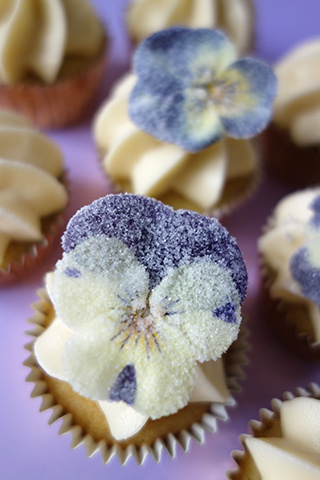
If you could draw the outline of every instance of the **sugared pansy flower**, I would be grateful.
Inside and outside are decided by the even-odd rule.
[[[76,392],[99,402],[123,402],[147,417],[156,418],[175,412],[187,404],[195,382],[196,363],[220,357],[237,337],[241,320],[240,308],[246,294],[247,274],[241,254],[234,240],[217,220],[204,217],[194,212],[182,210],[176,211],[151,198],[125,194],[104,197],[81,209],[70,221],[63,238],[64,256],[57,264],[50,290],[56,313],[65,326],[65,341],[62,348],[60,378],[68,381]]]
[[[320,324],[320,316],[319,312],[320,306],[320,194],[313,201],[309,208],[314,212],[308,224],[308,228],[306,233],[307,241],[295,254],[291,259],[290,264],[290,269],[293,279],[299,284],[302,294],[315,305],[316,314],[319,320],[314,324]],[[320,325],[317,328],[320,334]]]
[[[129,113],[132,120],[138,127],[162,142],[173,143],[190,152],[202,150],[226,135],[236,138],[250,138],[261,132],[270,120],[272,103],[276,92],[276,77],[267,65],[251,58],[237,59],[236,50],[224,34],[219,31],[210,29],[192,29],[180,27],[175,27],[155,33],[141,43],[136,52],[134,59],[134,68],[138,78],[137,83],[131,94],[129,105]]]

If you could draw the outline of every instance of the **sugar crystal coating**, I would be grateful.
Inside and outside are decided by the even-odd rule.
[[[303,295],[320,307],[320,194],[313,199],[310,209],[314,212],[311,218],[309,221],[307,233],[307,243],[297,251],[292,257],[290,263],[290,269],[293,277],[299,284]]]
[[[240,309],[245,295],[247,276],[243,260],[234,240],[217,221],[189,211],[176,211],[148,197],[125,194],[107,196],[80,210],[69,223],[63,241],[65,252],[62,259],[57,264],[52,287],[52,297],[57,314],[74,333],[65,345],[62,360],[65,374],[73,388],[82,395],[96,400],[123,401],[145,415],[156,418],[173,413],[187,404],[194,384],[196,363],[218,358],[237,337],[241,320]]]
[[[250,58],[237,60],[235,49],[222,32],[211,29],[192,29],[180,27],[173,27],[166,30],[154,33],[139,45],[134,58],[134,66],[137,77],[137,83],[131,94],[129,104],[129,114],[134,124],[150,135],[163,142],[176,144],[186,151],[195,152],[202,150],[226,135],[236,138],[249,138],[259,133],[265,128],[271,117],[271,109],[277,86],[276,78],[272,71],[266,64]]]
[[[123,194],[125,195],[110,195],[93,202],[90,206],[84,207],[70,220],[68,227],[63,237],[63,248],[68,253],[90,236],[105,235],[109,238],[116,238],[122,241],[133,253],[140,263],[146,267],[150,277],[150,288],[154,288],[166,276],[168,269],[184,265],[204,257],[218,263],[224,268],[228,270],[235,283],[242,302],[246,296],[247,274],[241,253],[235,241],[217,220],[205,217],[195,212],[180,210],[176,212],[171,208],[155,200],[143,196]]]

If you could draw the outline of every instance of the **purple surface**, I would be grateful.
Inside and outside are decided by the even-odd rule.
[[[83,446],[72,451],[70,435],[60,436],[58,432],[60,421],[48,427],[49,412],[39,413],[40,398],[30,399],[32,384],[24,382],[29,370],[22,365],[28,354],[23,347],[28,340],[24,332],[28,329],[27,320],[32,314],[30,304],[37,300],[36,290],[41,287],[44,273],[52,267],[61,254],[58,243],[47,260],[25,280],[11,287],[3,288],[0,292],[0,318],[1,326],[0,349],[0,372],[2,383],[0,402],[0,478],[7,480],[34,479],[112,479],[133,479],[150,478],[154,480],[177,478],[204,480],[208,479],[223,480],[226,471],[234,466],[230,456],[231,451],[239,447],[238,438],[240,434],[247,431],[247,423],[252,418],[257,418],[259,408],[269,406],[272,398],[281,396],[283,392],[319,379],[320,366],[286,351],[273,336],[263,319],[260,298],[260,282],[256,251],[256,241],[261,228],[274,205],[289,189],[265,177],[255,196],[225,222],[231,233],[236,237],[245,258],[249,274],[249,291],[244,310],[248,318],[252,348],[249,354],[250,364],[245,368],[246,378],[242,383],[243,392],[236,396],[239,405],[230,411],[230,421],[219,424],[219,433],[206,435],[206,445],[192,444],[190,451],[186,454],[178,447],[176,459],[172,460],[165,452],[159,466],[150,457],[141,468],[132,459],[123,467],[115,457],[109,464],[104,465],[98,453],[88,460]],[[129,60],[128,42],[122,22],[125,1],[109,2],[102,0],[94,0],[100,16],[109,26],[113,44],[105,83],[99,93],[99,97],[86,121],[65,131],[49,133],[61,146],[65,154],[71,187],[71,199],[67,214],[68,218],[80,207],[107,193],[108,185],[101,172],[91,134],[91,117],[101,100],[106,97],[111,84],[127,67]],[[257,20],[256,40],[257,44],[256,56],[273,62],[290,47],[302,40],[319,34],[320,0],[293,1],[289,0],[256,0]]]

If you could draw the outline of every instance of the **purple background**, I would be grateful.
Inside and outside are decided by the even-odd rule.
[[[205,445],[199,445],[194,442],[186,455],[179,446],[174,461],[165,451],[159,466],[150,456],[140,468],[132,458],[122,467],[116,457],[104,466],[99,453],[88,460],[83,445],[75,450],[70,449],[71,435],[58,436],[59,421],[48,427],[49,411],[39,414],[40,398],[31,399],[30,394],[34,384],[24,382],[29,370],[22,365],[27,356],[24,345],[28,340],[24,332],[28,329],[27,320],[32,314],[31,304],[37,300],[36,290],[41,287],[44,273],[53,267],[60,254],[58,241],[49,258],[25,280],[11,287],[2,288],[0,292],[0,375],[1,381],[0,412],[0,478],[14,480],[29,478],[50,480],[65,479],[133,479],[150,478],[154,480],[177,478],[204,480],[209,479],[222,480],[225,476],[225,471],[234,467],[230,452],[239,447],[238,436],[247,430],[248,421],[252,418],[257,418],[259,407],[269,407],[272,397],[280,397],[285,390],[291,390],[298,386],[307,386],[310,381],[319,381],[319,365],[301,358],[285,350],[273,336],[268,327],[262,319],[262,308],[259,301],[260,281],[256,252],[256,240],[260,233],[261,228],[274,205],[290,189],[265,177],[255,196],[225,222],[230,231],[237,239],[246,260],[250,281],[249,291],[244,310],[251,330],[250,340],[252,347],[249,353],[250,363],[245,369],[246,379],[241,382],[244,391],[236,396],[238,406],[230,410],[230,421],[219,424],[219,433],[213,435],[207,432]],[[91,118],[100,102],[105,98],[112,83],[127,67],[130,61],[129,44],[123,23],[123,13],[127,1],[91,0],[111,34],[112,45],[107,72],[97,100],[86,120],[76,126],[60,132],[47,132],[58,143],[64,152],[71,185],[71,199],[67,214],[71,215],[81,206],[107,193],[108,187],[97,160],[97,155],[91,133]],[[319,34],[320,0],[256,0],[256,56],[272,62],[299,41]]]

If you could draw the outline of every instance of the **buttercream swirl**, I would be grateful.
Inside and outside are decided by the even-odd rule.
[[[259,240],[258,248],[263,257],[265,263],[275,273],[275,277],[270,287],[270,293],[273,298],[283,299],[286,301],[305,305],[313,328],[315,341],[320,342],[320,297],[314,294],[319,291],[319,279],[320,269],[319,246],[320,232],[318,218],[320,188],[314,188],[288,195],[278,204],[274,212],[269,227]]]
[[[319,145],[320,141],[320,72],[318,67],[320,56],[320,39],[311,39],[301,44],[292,50],[277,63],[274,69],[278,79],[278,93],[274,105],[274,116],[273,120],[276,125],[288,132],[293,142],[298,145],[303,146]]]
[[[42,237],[41,224],[41,218],[48,216],[63,209],[67,202],[67,194],[65,188],[58,179],[63,171],[63,158],[60,149],[48,138],[39,132],[22,117],[12,113],[1,111],[0,116],[0,267],[4,259],[7,248],[11,241],[41,241]]]
[[[128,28],[131,35],[136,41],[140,41],[157,31],[165,29],[175,25],[181,25],[188,26],[192,28],[216,28],[224,30],[235,45],[239,53],[243,53],[250,50],[252,45],[254,14],[251,0],[154,0],[133,0],[128,9],[126,17]]]
[[[103,41],[103,31],[98,19],[90,4],[87,0],[6,0],[1,2],[0,11],[0,83],[5,84],[13,84],[33,75],[47,84],[55,81],[65,59],[70,56],[93,57],[99,52]]]
[[[279,413],[280,417],[280,434],[271,436],[266,433],[263,437],[255,436],[254,437],[248,436],[245,440],[245,444],[250,454],[259,473],[259,477],[263,480],[283,479],[298,480],[302,478],[306,480],[317,480],[320,476],[320,437],[319,433],[320,411],[320,404],[319,399],[301,396],[285,401],[281,404]]]
[[[248,140],[237,140],[226,137],[198,153],[192,154],[175,145],[161,142],[139,129],[130,119],[127,112],[130,93],[136,81],[136,77],[133,73],[120,80],[96,116],[94,124],[94,138],[103,157],[103,164],[106,171],[114,183],[123,190],[155,197],[163,202],[171,205],[176,208],[187,208],[199,211],[209,210],[218,205],[228,181],[240,178],[250,177],[256,169],[256,159],[253,148]]]

